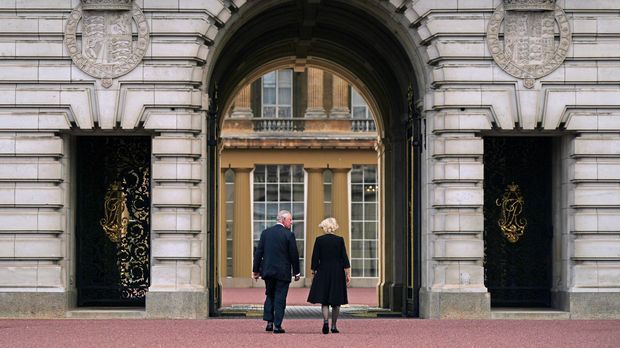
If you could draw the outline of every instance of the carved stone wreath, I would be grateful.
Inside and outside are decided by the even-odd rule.
[[[132,70],[142,61],[149,43],[149,30],[147,20],[139,7],[135,3],[130,11],[84,11],[82,5],[78,5],[70,14],[65,29],[65,44],[74,63],[84,72],[94,77],[102,79],[102,85],[107,88],[112,85],[112,79],[126,74]],[[80,21],[82,21],[82,48],[78,46],[77,32]],[[138,38],[134,42],[132,31],[132,19],[135,23],[138,31]]]
[[[494,61],[505,71],[515,77],[524,79],[524,86],[531,89],[534,85],[534,80],[547,75],[560,66],[566,58],[571,40],[571,34],[568,20],[563,10],[556,5],[554,11],[508,11],[504,9],[504,4],[500,4],[496,9],[490,20],[487,31],[487,42]],[[556,22],[559,28],[559,43],[556,44],[554,30]],[[500,40],[500,31],[502,27],[504,21],[504,41]]]

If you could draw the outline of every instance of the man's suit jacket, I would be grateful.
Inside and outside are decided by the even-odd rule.
[[[294,234],[283,226],[278,223],[262,232],[258,246],[255,251],[253,265],[253,272],[259,273],[263,279],[276,279],[289,282],[291,281],[291,266],[293,270],[293,275],[300,274],[300,268],[299,257]]]

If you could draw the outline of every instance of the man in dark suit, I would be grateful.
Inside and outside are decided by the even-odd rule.
[[[299,256],[296,244],[295,236],[290,230],[292,223],[292,216],[290,212],[283,210],[278,213],[277,224],[261,232],[259,244],[254,253],[253,276],[255,280],[262,276],[266,287],[263,320],[267,321],[266,331],[272,331],[277,334],[286,332],[281,326],[283,320],[286,304],[286,299],[292,275],[297,282],[300,278],[300,267]],[[291,266],[293,271],[291,275]]]

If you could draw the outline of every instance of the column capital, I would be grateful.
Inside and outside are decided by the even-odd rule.
[[[255,168],[251,167],[231,167],[228,169],[232,169],[235,173],[240,172],[246,172],[248,173],[250,172]]]
[[[353,168],[329,168],[332,172],[337,173],[348,173]]]
[[[319,172],[321,173],[328,169],[327,167],[315,167],[317,168],[311,167],[304,167],[305,170],[309,173],[315,173]]]

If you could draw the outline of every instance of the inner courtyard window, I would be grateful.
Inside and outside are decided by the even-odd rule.
[[[324,190],[324,218],[331,217],[332,215],[332,171],[328,169],[323,172]]]
[[[267,118],[292,118],[292,101],[293,69],[282,69],[262,75],[262,117]]]
[[[303,165],[255,165],[253,177],[253,244],[255,249],[258,245],[261,232],[274,224],[279,210],[288,210],[293,214],[293,220],[292,231],[295,235],[300,259],[300,265],[302,276],[304,272],[305,228],[305,178]]]
[[[371,119],[372,117],[367,104],[363,98],[355,89],[356,88],[351,88],[351,107],[352,117],[356,119]]]
[[[378,255],[377,251],[378,241],[378,209],[377,200],[378,194],[377,165],[354,165],[351,171],[351,254],[352,277],[377,277],[378,273]]]
[[[225,207],[226,211],[225,215],[226,251],[226,276],[233,277],[233,232],[234,210],[234,170],[228,169],[225,173]]]

